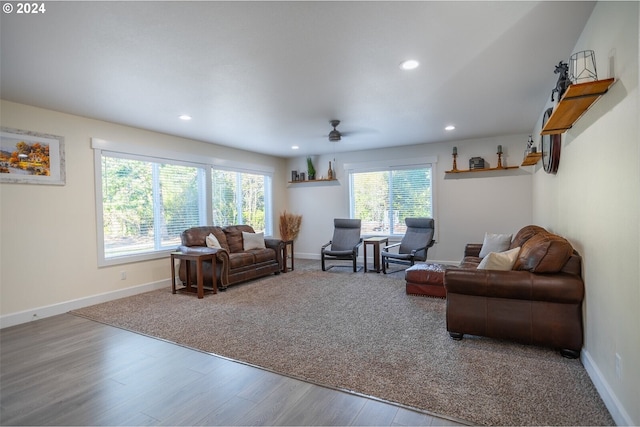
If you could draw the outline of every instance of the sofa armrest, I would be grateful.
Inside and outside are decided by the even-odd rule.
[[[538,274],[525,271],[507,271],[467,269],[459,268],[448,268],[445,273],[444,284],[448,294],[449,293],[496,298],[515,299],[537,301],[546,301],[560,303],[580,303],[584,297],[584,283],[579,276],[565,273],[547,274]]]
[[[284,264],[283,254],[283,250],[285,245],[283,240],[274,238],[265,238],[265,246],[274,250],[276,254],[276,259],[281,269],[283,268]]]
[[[468,243],[465,247],[464,253],[464,257],[479,257],[480,251],[481,253],[482,244],[480,243]]]
[[[265,245],[267,248],[271,248],[277,251],[279,250],[281,251],[284,245],[284,244],[283,240],[274,238],[265,238],[264,241],[265,241]]]

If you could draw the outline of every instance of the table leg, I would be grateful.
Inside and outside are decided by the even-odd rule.
[[[213,286],[213,293],[217,295],[217,279],[216,262],[216,258],[214,254],[211,259],[212,274]]]
[[[380,272],[380,242],[376,242],[375,244],[374,242],[374,268],[377,274],[378,273]]]
[[[364,271],[366,274],[367,270],[367,246],[368,246],[367,242],[364,242]]]
[[[196,262],[197,262],[197,293],[198,299],[202,299],[204,296],[203,282],[202,259],[198,258]]]
[[[283,264],[281,272],[284,273],[288,272],[287,271],[287,253],[288,255],[287,249],[288,245],[286,244],[285,243],[282,249],[283,263]]]
[[[190,265],[191,261],[187,259],[186,261],[185,259],[186,273],[186,277],[187,281],[186,286],[187,291],[190,292],[191,290],[191,270]]]
[[[172,288],[172,294],[176,294],[175,274],[175,259],[173,253],[171,256],[171,268]]]
[[[291,245],[291,269],[293,272],[294,268],[294,243],[292,240]]]

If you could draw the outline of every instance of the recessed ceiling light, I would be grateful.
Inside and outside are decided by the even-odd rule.
[[[451,125],[449,125],[445,127],[445,130],[450,131],[454,130],[455,128],[455,126]]]
[[[416,60],[406,60],[400,64],[400,68],[404,70],[411,70],[415,69],[419,66],[419,62]]]
[[[299,146],[295,145],[294,144],[291,148],[294,150],[298,150],[299,148]]]
[[[181,115],[178,117],[182,120],[187,121],[192,119],[192,117],[188,115],[184,114],[182,115]]]

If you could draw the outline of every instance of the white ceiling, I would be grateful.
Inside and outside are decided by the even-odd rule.
[[[594,2],[516,1],[484,2],[384,1],[272,2],[46,2],[46,13],[30,15],[3,12],[0,17],[1,53],[0,92],[2,99],[232,147],[284,157],[290,157],[531,132],[555,84],[554,66],[561,60],[567,60],[593,8]],[[329,119],[341,119],[340,131],[351,134],[335,144],[328,141]],[[398,63],[409,58],[417,59],[422,65],[414,71],[401,71]],[[188,122],[177,119],[181,113],[194,117]],[[448,123],[457,126],[453,133],[443,130]]]

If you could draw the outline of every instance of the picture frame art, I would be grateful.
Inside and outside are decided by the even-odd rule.
[[[0,127],[0,183],[66,185],[65,164],[64,137],[5,127]]]

